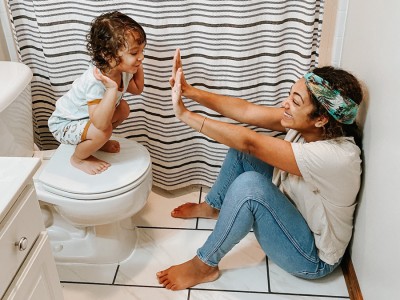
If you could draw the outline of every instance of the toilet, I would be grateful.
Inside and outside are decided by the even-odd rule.
[[[113,135],[112,139],[119,141],[122,150],[118,153],[107,153],[98,151],[95,156],[112,164],[105,172],[95,175],[89,175],[71,166],[70,158],[76,146],[62,144],[54,151],[35,152],[42,157],[42,165],[35,175],[34,180],[37,195],[40,202],[46,228],[48,232],[54,256],[57,263],[110,264],[118,263],[128,258],[135,248],[137,237],[136,228],[132,222],[132,217],[144,207],[152,187],[152,175],[150,154],[145,147],[134,141]],[[20,63],[0,61],[0,137],[10,142],[0,144],[0,156],[34,156],[30,83],[33,74],[28,67]]]

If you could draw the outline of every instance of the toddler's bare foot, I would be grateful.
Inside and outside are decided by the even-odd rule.
[[[116,153],[120,151],[120,145],[118,141],[114,140],[108,140],[99,150],[106,152],[112,153]]]
[[[180,290],[188,288],[196,285],[201,283],[210,282],[216,280],[220,275],[218,267],[213,267],[209,266],[204,263],[196,256],[194,258],[184,263],[179,265],[175,265],[165,270],[158,272],[156,275],[160,284],[161,284],[166,288],[172,290]]]
[[[75,167],[83,171],[88,174],[93,175],[101,173],[106,170],[107,170],[110,165],[110,164],[93,156],[90,156],[84,160],[77,158],[73,155],[70,160],[71,164]]]
[[[171,212],[171,216],[175,218],[184,218],[182,219],[201,217],[199,218],[217,219],[220,211],[212,207],[205,202],[201,202],[200,204],[188,202],[176,208]]]

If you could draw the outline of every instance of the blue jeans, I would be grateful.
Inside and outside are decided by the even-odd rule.
[[[330,273],[339,265],[340,261],[334,265],[330,265],[321,260],[318,256],[313,234],[302,215],[292,203],[272,182],[273,167],[250,155],[230,149],[221,168],[218,178],[208,194],[205,201],[211,206],[220,210],[218,219],[213,231],[205,243],[197,252],[197,256],[207,265],[215,267],[224,256],[253,228],[255,235],[263,250],[270,259],[283,269],[295,276],[310,279],[320,278]]]

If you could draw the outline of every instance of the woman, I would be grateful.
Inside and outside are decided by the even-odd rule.
[[[268,257],[287,272],[299,277],[313,279],[322,277],[332,272],[340,263],[351,236],[356,197],[360,186],[361,165],[358,128],[355,122],[358,106],[362,100],[362,90],[356,78],[348,72],[330,67],[317,68],[295,82],[281,108],[260,106],[241,99],[219,95],[194,88],[184,79],[179,48],[174,58],[171,82],[173,107],[176,117],[188,125],[211,138],[230,147],[217,179],[202,204],[187,203],[173,210],[171,216],[179,218],[218,218],[217,223],[212,233],[193,259],[157,273],[159,283],[168,289],[175,290],[184,289],[200,283],[216,280],[219,276],[218,263],[252,228],[259,243]],[[182,95],[237,121],[286,133],[285,140],[258,133],[244,127],[213,120],[187,110],[181,99]]]

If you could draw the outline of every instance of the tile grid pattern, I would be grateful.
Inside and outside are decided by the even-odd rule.
[[[170,218],[170,211],[175,207],[187,202],[199,202],[203,201],[208,188],[195,187],[177,191],[172,193],[154,189],[146,206],[138,215],[133,218],[138,234],[138,244],[131,256],[120,264],[99,266],[58,265],[59,272],[63,287],[65,300],[74,299],[108,299],[112,300],[131,299],[163,299],[186,300],[215,299],[266,300],[349,299],[343,276],[340,268],[331,275],[319,280],[309,281],[293,277],[282,270],[266,258],[252,232],[247,236],[221,261],[220,268],[222,274],[218,280],[181,291],[169,291],[163,288],[158,284],[155,273],[172,265],[181,263],[193,257],[198,247],[202,245],[214,226],[216,220],[196,219],[186,220]]]

